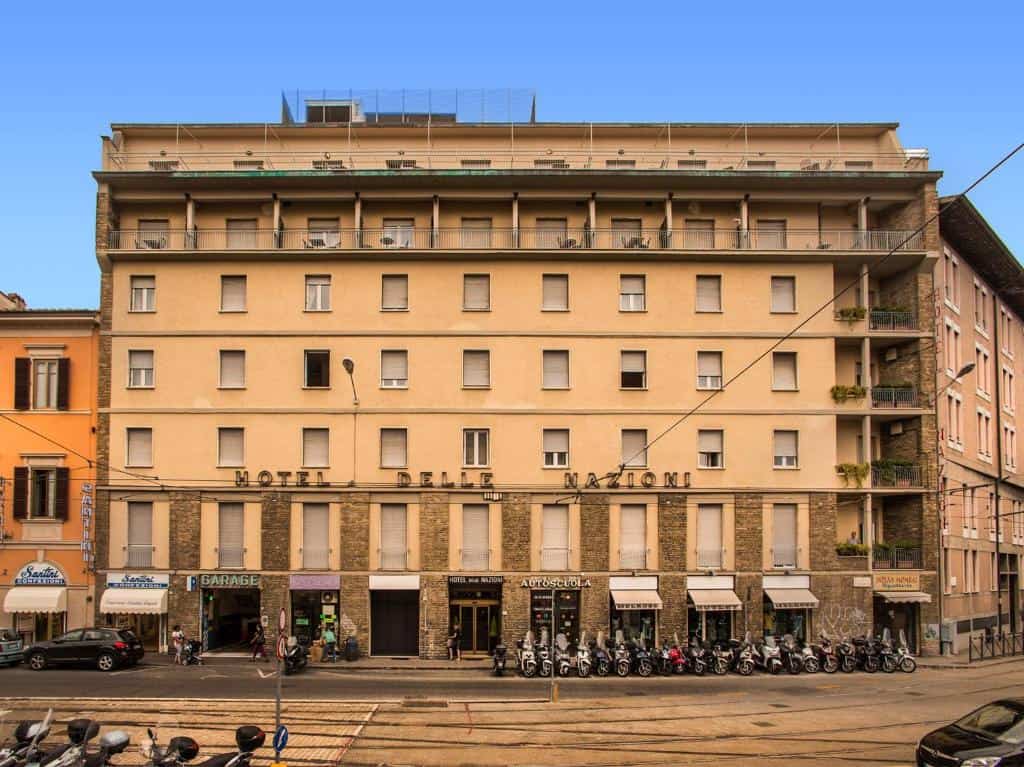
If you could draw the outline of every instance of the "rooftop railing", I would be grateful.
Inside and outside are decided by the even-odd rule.
[[[109,248],[113,250],[327,250],[386,249],[495,250],[562,250],[585,249],[608,250],[763,250],[786,251],[829,250],[889,250],[896,244],[907,250],[920,249],[921,237],[905,231],[805,230],[675,230],[636,228],[462,228],[384,227],[378,228],[316,230],[297,229],[271,230],[114,230],[109,234]],[[879,317],[880,329],[891,329],[913,324],[913,318],[890,312],[895,317]]]

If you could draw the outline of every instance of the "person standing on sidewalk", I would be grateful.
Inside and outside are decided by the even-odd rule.
[[[180,625],[176,624],[173,628],[171,636],[172,640],[172,644],[175,652],[175,658],[174,663],[178,665],[182,664],[182,654],[184,646],[185,638],[184,632],[181,629]]]
[[[324,659],[330,658],[330,662],[334,663],[337,659],[337,640],[331,624],[327,624],[323,632],[324,650]]]
[[[255,662],[258,654],[265,662],[269,661],[266,651],[266,638],[264,629],[261,623],[257,623],[256,628],[250,643],[252,647],[252,653],[251,662]]]
[[[456,644],[458,633],[454,623],[447,639],[448,660],[451,661],[455,660],[456,654]]]
[[[461,624],[456,623],[454,627],[454,648],[455,660],[461,661],[461,641],[462,633]]]

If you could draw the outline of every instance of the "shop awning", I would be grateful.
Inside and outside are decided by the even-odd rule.
[[[885,601],[893,603],[931,603],[931,595],[925,592],[913,591],[875,591],[876,595],[882,597]]]
[[[67,599],[67,591],[66,587],[26,586],[18,586],[10,589],[4,599],[4,611],[10,614],[17,613],[58,613],[66,611]]]
[[[769,588],[764,590],[776,609],[796,609],[817,608],[820,602],[809,589],[799,588]]]
[[[617,610],[660,610],[663,604],[659,594],[654,590],[612,590],[611,594]]]
[[[697,611],[738,611],[742,609],[742,603],[733,590],[729,589],[692,589],[687,592]]]
[[[129,589],[109,588],[104,591],[101,599],[100,612],[107,614],[162,614],[167,612],[167,595],[168,589]]]

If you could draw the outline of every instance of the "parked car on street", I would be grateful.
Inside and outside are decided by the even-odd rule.
[[[0,665],[15,665],[21,662],[23,654],[23,644],[20,636],[8,629],[0,629]]]
[[[145,655],[142,644],[131,630],[108,628],[87,628],[72,630],[52,640],[33,643],[23,651],[24,661],[31,669],[40,671],[50,666],[61,665],[91,665],[102,671],[109,671],[119,667],[135,665]]]
[[[1014,698],[995,701],[978,708],[956,722],[929,733],[920,740],[916,754],[916,764],[920,767],[945,767],[953,765],[964,767],[986,767],[1024,765],[1024,698]]]

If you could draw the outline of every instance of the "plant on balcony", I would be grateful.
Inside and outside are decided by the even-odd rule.
[[[837,543],[835,548],[838,556],[867,556],[870,549],[866,544],[858,544],[844,542]]]
[[[905,382],[887,383],[880,383],[876,388],[896,389],[907,390],[916,388],[913,383]]]
[[[867,312],[866,307],[860,306],[856,306],[854,307],[844,307],[837,310],[836,314],[836,318],[842,321],[852,322],[864,319]]]
[[[872,312],[885,313],[909,313],[910,310],[906,307],[901,305],[886,306],[882,305],[872,307]]]
[[[871,462],[871,468],[878,473],[878,478],[881,483],[895,483],[897,479],[898,469],[912,467],[915,465],[912,461],[897,459],[876,459]],[[909,480],[901,477],[901,484],[909,484]]]
[[[866,387],[855,385],[850,386],[844,385],[836,385],[830,388],[830,393],[833,400],[838,403],[844,402],[848,399],[861,399],[865,397],[867,393]]]
[[[836,466],[837,473],[843,476],[845,486],[850,486],[851,481],[855,483],[857,487],[861,487],[868,475],[869,465],[865,463],[841,463]]]

